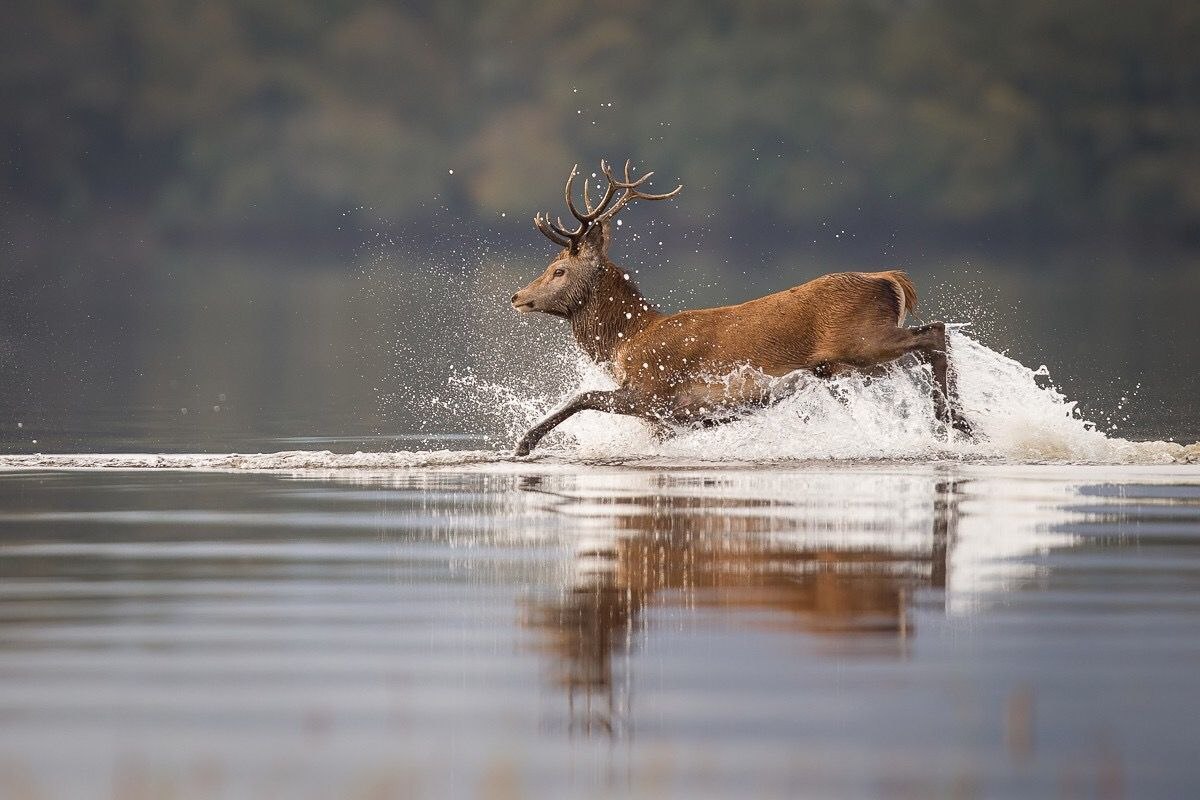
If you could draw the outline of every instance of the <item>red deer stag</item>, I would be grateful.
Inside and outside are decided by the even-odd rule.
[[[848,370],[865,370],[911,353],[931,364],[936,383],[933,400],[936,419],[970,435],[970,427],[960,413],[948,368],[946,326],[940,321],[914,328],[902,327],[906,313],[914,311],[917,298],[912,282],[903,271],[828,274],[791,289],[732,306],[664,314],[642,295],[628,273],[615,265],[608,256],[613,219],[630,201],[673,199],[683,186],[661,195],[641,192],[653,172],[632,179],[628,160],[621,180],[604,161],[600,164],[608,186],[594,207],[584,181],[582,212],[576,205],[573,186],[579,167],[572,168],[564,189],[567,207],[578,223],[572,230],[540,213],[533,218],[537,229],[562,249],[539,277],[510,298],[518,312],[542,312],[569,320],[578,345],[593,360],[608,367],[620,387],[612,391],[584,391],[528,431],[515,448],[518,456],[526,455],[555,427],[579,411],[594,410],[640,417],[664,430],[668,424],[719,424],[746,410],[779,401],[790,381],[770,381],[805,369],[825,378]]]

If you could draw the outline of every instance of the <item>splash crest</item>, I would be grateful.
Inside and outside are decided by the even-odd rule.
[[[1139,442],[1107,435],[1081,414],[1076,404],[1050,383],[1047,368],[1032,369],[989,348],[959,330],[951,330],[950,343],[962,406],[977,435],[970,440],[933,423],[932,376],[927,368],[897,363],[875,376],[849,374],[832,380],[800,379],[798,391],[772,407],[719,427],[682,431],[668,438],[656,438],[647,424],[635,419],[596,412],[582,412],[561,425],[535,452],[560,458],[609,461],[663,459],[693,463],[898,460],[949,460],[1018,463],[1164,464],[1200,462],[1200,443],[1187,446],[1167,441]],[[456,403],[490,415],[512,441],[544,415],[581,390],[615,388],[606,373],[580,357],[563,366],[572,373],[556,398],[549,399],[513,392],[509,386],[468,373],[451,377]]]

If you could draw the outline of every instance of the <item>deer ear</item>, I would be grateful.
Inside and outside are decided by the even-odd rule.
[[[611,230],[608,221],[602,221],[590,226],[584,238],[584,241],[588,247],[602,254],[607,253],[611,238]]]

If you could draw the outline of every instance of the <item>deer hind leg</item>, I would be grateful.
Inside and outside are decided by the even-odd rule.
[[[972,428],[961,413],[954,374],[949,367],[948,344],[944,322],[935,322],[916,328],[906,330],[912,338],[909,350],[931,365],[935,381],[934,394],[934,409],[936,418],[940,421],[949,424],[967,436],[972,435]]]

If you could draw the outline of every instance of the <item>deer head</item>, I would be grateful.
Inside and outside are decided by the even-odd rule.
[[[606,257],[611,235],[611,221],[632,200],[662,200],[674,197],[682,190],[682,185],[665,194],[647,194],[638,190],[655,173],[649,172],[636,179],[630,176],[630,161],[625,161],[624,180],[616,178],[606,160],[599,165],[607,181],[605,192],[593,208],[585,179],[582,192],[584,211],[580,211],[574,201],[574,181],[578,174],[578,164],[572,168],[564,188],[565,202],[578,224],[573,230],[566,229],[560,217],[552,222],[548,214],[538,213],[533,220],[537,229],[562,249],[549,264],[543,274],[511,297],[512,306],[519,312],[541,312],[568,318],[589,299],[592,289],[611,262]]]

